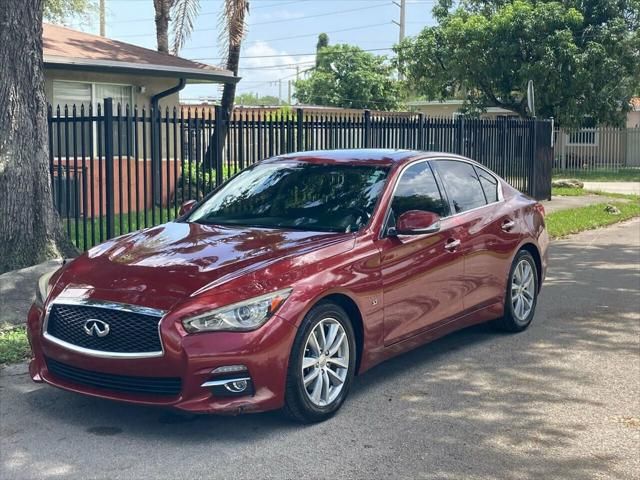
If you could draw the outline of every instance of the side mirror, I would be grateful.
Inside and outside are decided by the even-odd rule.
[[[179,218],[180,217],[190,212],[193,208],[197,202],[195,201],[197,200],[189,200],[187,201],[186,201],[181,205],[178,214]]]
[[[395,229],[397,234],[408,235],[417,235],[430,233],[434,233],[440,230],[440,218],[438,214],[432,212],[417,210],[410,210],[400,215],[397,221]]]

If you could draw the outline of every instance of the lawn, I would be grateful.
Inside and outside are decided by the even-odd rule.
[[[563,210],[551,213],[546,216],[547,230],[552,238],[559,238],[570,234],[601,227],[609,225],[635,217],[640,216],[640,203],[636,197],[635,199],[629,202],[614,202],[610,204],[616,207],[620,210],[620,214],[616,215],[608,212],[605,209],[606,203],[597,204],[573,209]]]
[[[0,365],[16,363],[29,358],[31,353],[29,344],[27,338],[25,327],[16,327],[4,331],[0,331]]]
[[[578,171],[558,171],[553,174],[553,179],[575,179],[583,181],[602,182],[640,182],[640,168],[620,168],[617,172],[608,170]]]
[[[612,193],[608,192],[596,191],[592,191],[579,188],[553,187],[552,190],[552,196],[575,196],[594,195],[598,195],[607,197],[612,198],[619,198],[631,200],[640,200],[640,196],[631,194]]]

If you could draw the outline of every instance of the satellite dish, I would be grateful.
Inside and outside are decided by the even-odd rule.
[[[527,89],[527,95],[528,109],[530,113],[530,115],[534,117],[536,116],[535,111],[535,97],[533,81],[529,79]]]

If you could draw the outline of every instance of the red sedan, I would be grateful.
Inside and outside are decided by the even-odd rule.
[[[532,320],[546,269],[548,240],[542,205],[520,193],[483,166],[457,155],[393,150],[348,150],[297,153],[264,160],[235,176],[199,203],[187,202],[178,220],[122,236],[98,245],[39,282],[36,300],[28,315],[29,336],[34,355],[29,368],[32,378],[77,393],[140,404],[170,406],[192,412],[238,413],[282,409],[295,419],[307,422],[324,420],[336,412],[346,399],[354,376],[387,359],[460,328],[489,321],[512,333],[526,329]]]

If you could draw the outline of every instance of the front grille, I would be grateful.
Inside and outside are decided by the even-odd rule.
[[[59,362],[50,358],[45,358],[49,372],[54,376],[72,383],[111,391],[123,392],[143,395],[143,394],[163,396],[177,396],[181,390],[181,379],[176,377],[141,377],[110,374],[85,370]]]
[[[151,315],[121,310],[80,305],[54,304],[50,311],[46,327],[48,335],[68,343],[87,349],[104,352],[123,353],[160,353],[162,349],[158,329],[159,317]],[[100,338],[96,335],[90,335],[85,330],[85,322],[90,319],[97,319],[109,325],[109,333]]]

